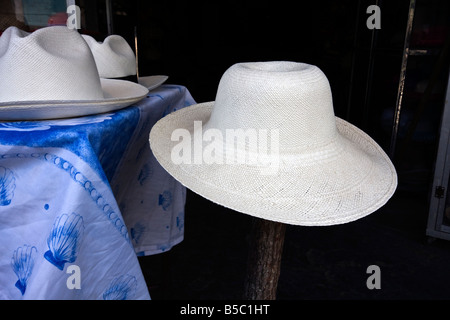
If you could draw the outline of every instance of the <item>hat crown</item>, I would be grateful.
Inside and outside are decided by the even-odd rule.
[[[221,78],[211,116],[205,127],[210,128],[216,128],[220,130],[233,129],[278,129],[280,139],[279,144],[280,152],[299,151],[323,147],[332,141],[337,134],[331,91],[328,80],[324,74],[318,67],[303,63],[283,61],[239,63],[230,67]]]
[[[78,32],[63,26],[53,26],[36,30],[30,34],[15,27],[9,27],[0,38],[0,98],[0,102],[31,101],[74,100],[80,101],[85,100],[102,100],[104,97],[96,65],[89,47]]]
[[[118,78],[132,75],[136,75],[136,58],[133,51],[125,39],[119,35],[111,35],[105,38],[104,42],[98,42],[93,37],[86,35],[82,35],[91,49],[97,66],[100,77],[105,78]]]

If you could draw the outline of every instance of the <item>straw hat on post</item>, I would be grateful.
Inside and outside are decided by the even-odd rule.
[[[354,221],[375,211],[385,204],[393,194],[397,185],[397,177],[395,169],[389,158],[378,144],[360,129],[334,115],[331,90],[326,76],[318,67],[302,63],[283,61],[239,63],[230,67],[221,78],[215,101],[194,105],[175,112],[158,121],[150,133],[150,144],[156,158],[169,173],[189,189],[216,203],[251,216],[284,224],[311,226],[335,225]],[[225,138],[231,132],[239,137],[231,141]],[[250,137],[250,132],[256,132],[256,140]],[[268,145],[267,141],[271,142],[269,149],[259,148]],[[243,161],[239,161],[239,154],[244,154]],[[183,139],[178,138],[184,132]]]

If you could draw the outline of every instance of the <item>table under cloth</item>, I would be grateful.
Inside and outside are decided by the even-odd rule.
[[[76,118],[36,121],[0,122],[0,299],[149,299],[150,295],[136,256],[156,254],[166,251],[184,239],[184,208],[187,190],[169,175],[157,162],[149,147],[149,131],[158,120],[171,112],[195,103],[186,87],[175,85],[164,85],[149,92],[146,98],[132,106],[113,112]]]

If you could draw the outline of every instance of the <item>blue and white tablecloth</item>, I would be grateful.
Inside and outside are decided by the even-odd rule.
[[[111,113],[70,119],[18,122],[0,122],[0,299],[149,299],[150,296],[136,256],[155,254],[168,250],[184,239],[184,209],[186,190],[161,167],[151,153],[148,140],[150,129],[160,118],[175,110],[196,103],[184,86],[164,85],[149,93],[146,98],[133,106]]]

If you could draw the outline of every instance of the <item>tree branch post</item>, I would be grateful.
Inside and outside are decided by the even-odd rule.
[[[249,252],[247,266],[247,271],[245,283],[243,299],[247,300],[275,300],[280,272],[281,261],[285,235],[286,225],[283,223],[255,218],[252,225],[252,230],[250,235]]]

